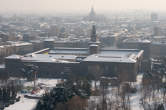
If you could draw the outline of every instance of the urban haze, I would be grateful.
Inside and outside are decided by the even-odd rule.
[[[0,0],[0,110],[166,110],[166,6],[165,8],[166,1],[162,0]]]

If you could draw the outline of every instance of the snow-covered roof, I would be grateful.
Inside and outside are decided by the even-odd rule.
[[[93,44],[92,44],[89,46],[96,47],[99,45]]]
[[[19,55],[14,55],[16,54],[6,57],[6,59],[20,59],[22,57]]]
[[[61,63],[70,63],[75,62],[75,60],[77,56],[73,55],[56,55],[42,54],[27,54],[29,55],[21,56],[17,55],[13,55],[5,58],[8,59],[19,59],[24,62],[45,62],[58,63],[56,62]]]
[[[91,55],[84,59],[85,62],[113,62],[128,63],[135,63],[137,62],[137,58],[139,58],[141,53],[142,55],[143,53],[143,51],[133,50],[108,50],[110,51],[106,50],[108,51],[101,51],[101,53],[97,54],[95,54]]]
[[[53,42],[55,40],[51,38],[43,40],[45,41],[49,41]]]
[[[82,54],[88,54],[89,52],[90,51],[86,48],[56,48],[55,50],[51,50],[50,49],[49,54],[73,54],[71,55],[77,54],[75,55]]]

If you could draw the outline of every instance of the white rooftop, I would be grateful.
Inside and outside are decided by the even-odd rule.
[[[50,50],[49,53],[50,54],[66,54],[77,55],[80,54],[78,55],[83,54],[88,54],[88,49],[86,48],[55,48],[54,50]]]
[[[91,55],[84,59],[85,62],[113,62],[128,63],[133,63],[137,62],[137,58],[141,57],[139,56],[143,54],[143,51],[133,50],[110,50],[108,51],[102,51],[101,53],[97,54],[95,54]]]
[[[143,50],[130,49],[126,49],[108,50],[104,50],[104,49],[99,52],[101,53],[91,55],[86,57],[83,61],[88,62],[120,62],[129,63],[133,63],[137,62],[137,58],[138,58],[143,54]],[[71,53],[83,53],[88,51],[86,50],[76,50],[72,49],[70,50],[60,50],[60,54],[56,54],[57,51],[53,52],[53,54],[47,53],[49,54],[35,54],[35,53],[24,55],[25,56],[13,55],[5,58],[8,59],[19,59],[24,62],[41,62],[58,63],[76,63],[76,58],[77,60],[78,55],[70,54]],[[66,54],[63,54],[64,53]]]
[[[12,55],[5,58],[7,59],[20,59],[22,57],[19,55],[14,54]]]
[[[17,55],[13,55],[5,58],[8,59],[19,59],[25,62],[33,62],[31,61],[36,62],[51,62],[54,63],[52,62],[56,63],[54,62],[64,63],[68,63],[75,62],[75,60],[77,56],[73,55],[57,55],[43,54],[27,54],[29,55],[21,56]]]

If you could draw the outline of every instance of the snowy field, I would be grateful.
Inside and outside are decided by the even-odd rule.
[[[23,97],[22,96],[20,101],[15,103],[16,104],[11,105],[8,107],[3,110],[33,110],[33,109],[36,105],[38,100],[34,99],[28,99]]]

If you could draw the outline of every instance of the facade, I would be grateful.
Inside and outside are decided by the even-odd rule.
[[[166,37],[164,36],[154,36],[153,38],[149,38],[147,41],[147,39],[135,38],[129,38],[122,41],[123,42],[118,45],[119,48],[130,49],[139,49],[144,50],[144,54],[143,57],[145,60],[148,59],[153,58],[166,56]]]
[[[70,73],[74,74],[85,75],[89,75],[95,77],[106,76],[113,77],[117,77],[122,81],[132,81],[132,82],[136,80],[136,74],[140,71],[141,67],[141,62],[143,58],[143,50],[131,49],[122,49],[112,50],[104,49],[100,47],[100,43],[97,37],[96,32],[95,26],[93,26],[92,31],[91,37],[91,41],[89,43],[89,48],[60,48],[48,49],[41,51],[24,55],[14,55],[7,57],[6,56],[5,62],[6,70],[9,74],[11,76],[15,76],[19,77],[24,76],[23,72],[21,71],[26,65],[27,64],[33,64],[38,66],[39,67],[38,74],[39,77],[49,77],[53,78],[54,77],[58,78],[60,77],[64,77]]]
[[[151,55],[151,41],[147,40],[143,40],[135,38],[136,39],[129,38],[131,39],[127,39],[123,40],[123,41],[119,46],[120,48],[131,49],[137,49],[144,50],[144,53],[143,58],[146,59],[150,59]]]
[[[130,39],[132,38],[128,39],[122,40],[124,41],[120,44],[122,45],[119,45],[120,48],[135,49],[145,50],[144,51],[142,63],[141,72],[147,72],[151,70],[151,68],[150,63],[151,65],[150,59],[152,55],[151,48],[151,41],[147,40],[135,39]]]
[[[86,57],[83,61],[84,64],[88,65],[88,73],[90,74],[97,73],[102,76],[102,75],[106,76],[117,77],[121,80],[119,81],[135,81],[136,79],[136,75],[140,70],[141,72],[141,63],[143,51],[137,50],[125,49],[127,50],[108,50],[102,49],[102,51],[100,51],[100,53],[89,55],[91,56]]]

